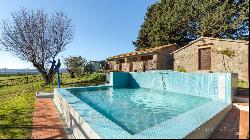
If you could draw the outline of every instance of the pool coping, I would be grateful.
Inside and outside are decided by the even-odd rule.
[[[65,89],[78,89],[76,88],[82,89],[104,87],[113,87],[109,85],[100,85],[98,86],[78,87],[54,89],[54,101],[58,109],[64,116],[67,123],[73,127],[73,133],[76,138],[94,138],[92,139],[108,138],[112,139],[117,138],[133,138],[137,139],[152,138],[208,138],[213,131],[231,108],[231,104],[216,104],[213,101],[202,105],[179,115],[163,122],[152,127],[146,129],[136,134],[132,135],[110,120],[79,99],[68,91]],[[197,127],[202,130],[209,126],[211,128],[209,132],[203,133],[201,131],[197,131]],[[186,118],[180,117],[184,115],[187,116]],[[207,110],[202,113],[199,112],[203,110]],[[85,115],[89,113],[89,116]],[[81,108],[77,107],[81,106]]]

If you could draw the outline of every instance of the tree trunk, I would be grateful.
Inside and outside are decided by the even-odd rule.
[[[70,72],[71,76],[71,78],[75,78],[74,72]]]
[[[44,76],[43,76],[45,81],[45,85],[48,85],[52,83],[54,79],[54,76],[50,76],[49,74]]]
[[[48,85],[52,83],[54,79],[54,77],[56,73],[55,67],[56,63],[56,62],[54,59],[53,62],[48,72],[47,71],[44,66],[44,65],[39,64],[37,63],[33,63],[33,66],[37,68],[37,69],[42,75],[44,79],[45,83],[45,85]],[[61,64],[59,58],[57,64],[58,69],[60,68]]]
[[[67,70],[70,74],[71,79],[72,78],[75,78],[75,76],[74,73],[75,75],[74,71],[70,70],[72,69],[67,69]]]

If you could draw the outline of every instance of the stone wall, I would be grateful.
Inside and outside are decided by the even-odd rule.
[[[173,69],[173,56],[169,53],[171,53],[176,50],[177,50],[177,46],[173,46],[169,47],[160,51],[157,55],[157,69],[164,70],[168,70]]]
[[[177,45],[173,44],[173,45],[162,48],[155,52],[148,52],[126,57],[113,59],[114,60],[109,60],[110,67],[110,71],[120,71],[119,67],[120,67],[121,64],[121,71],[126,72],[135,72],[133,71],[141,72],[149,70],[166,69],[173,69],[173,59],[171,54],[170,53],[177,49]],[[143,61],[142,58],[144,56],[149,56],[151,55],[154,57],[149,59],[148,58]],[[122,63],[118,62],[119,59],[123,59],[125,60],[124,63]]]
[[[119,64],[116,64],[116,61],[109,61],[109,66],[111,71],[118,71],[119,69]]]
[[[133,62],[132,61],[133,65],[132,71],[135,72],[135,71],[139,72],[143,72],[143,62],[139,61],[137,62]]]
[[[153,58],[152,60],[142,61],[140,57],[138,57],[136,62],[132,62],[132,69],[133,73],[135,71],[139,72],[143,72],[144,68],[144,66],[146,71],[152,69],[150,70],[155,69],[153,70],[157,69],[157,54],[153,54]]]
[[[234,51],[236,56],[231,59],[227,58],[227,55],[225,58],[225,63],[228,68],[227,71],[228,72],[238,73],[239,79],[246,81],[248,81],[249,78],[248,73],[248,65],[249,61],[248,56],[248,43],[247,45],[245,41],[233,41],[214,39],[204,38],[202,42],[202,40],[200,40],[194,43],[184,47],[184,48],[174,53],[174,70],[177,70],[177,67],[180,66],[184,68],[185,70],[189,72],[194,71],[199,71],[198,66],[198,50],[201,48],[206,48],[210,47],[212,49],[210,50],[221,48],[223,49],[228,48]],[[216,72],[226,72],[226,71],[223,64],[222,55],[220,54],[216,54],[216,53],[212,51],[211,54],[211,71]]]
[[[150,60],[147,62],[148,68],[148,69],[155,70],[157,69],[157,62],[156,64],[157,61],[153,59],[154,60]]]
[[[125,71],[129,71],[129,63],[124,62],[126,63],[121,63],[122,67],[122,71],[127,72]]]

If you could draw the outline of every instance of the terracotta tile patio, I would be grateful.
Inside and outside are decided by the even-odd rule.
[[[248,107],[249,109],[249,104],[247,103],[234,103],[233,109],[231,110],[222,122],[217,128],[214,133],[210,136],[210,139],[246,139],[249,131],[249,111],[247,111],[240,109],[237,107],[235,106],[239,106],[244,108]]]
[[[33,123],[32,134],[31,138],[34,139],[67,139],[67,136],[62,124],[62,123],[59,118],[56,110],[54,106],[51,98],[36,98],[35,101],[35,110],[33,116]]]

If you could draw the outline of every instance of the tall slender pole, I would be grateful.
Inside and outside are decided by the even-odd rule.
[[[55,67],[56,69],[58,81],[58,88],[60,88],[60,75],[58,66],[56,65]]]
[[[60,76],[59,69],[60,65],[59,67],[57,66],[61,64],[59,64],[60,62],[59,63],[60,60],[58,58],[58,62],[59,62],[56,66],[56,61],[54,60],[49,62],[53,64],[54,62],[55,66],[55,69],[57,73],[58,83],[58,88],[60,88]]]

